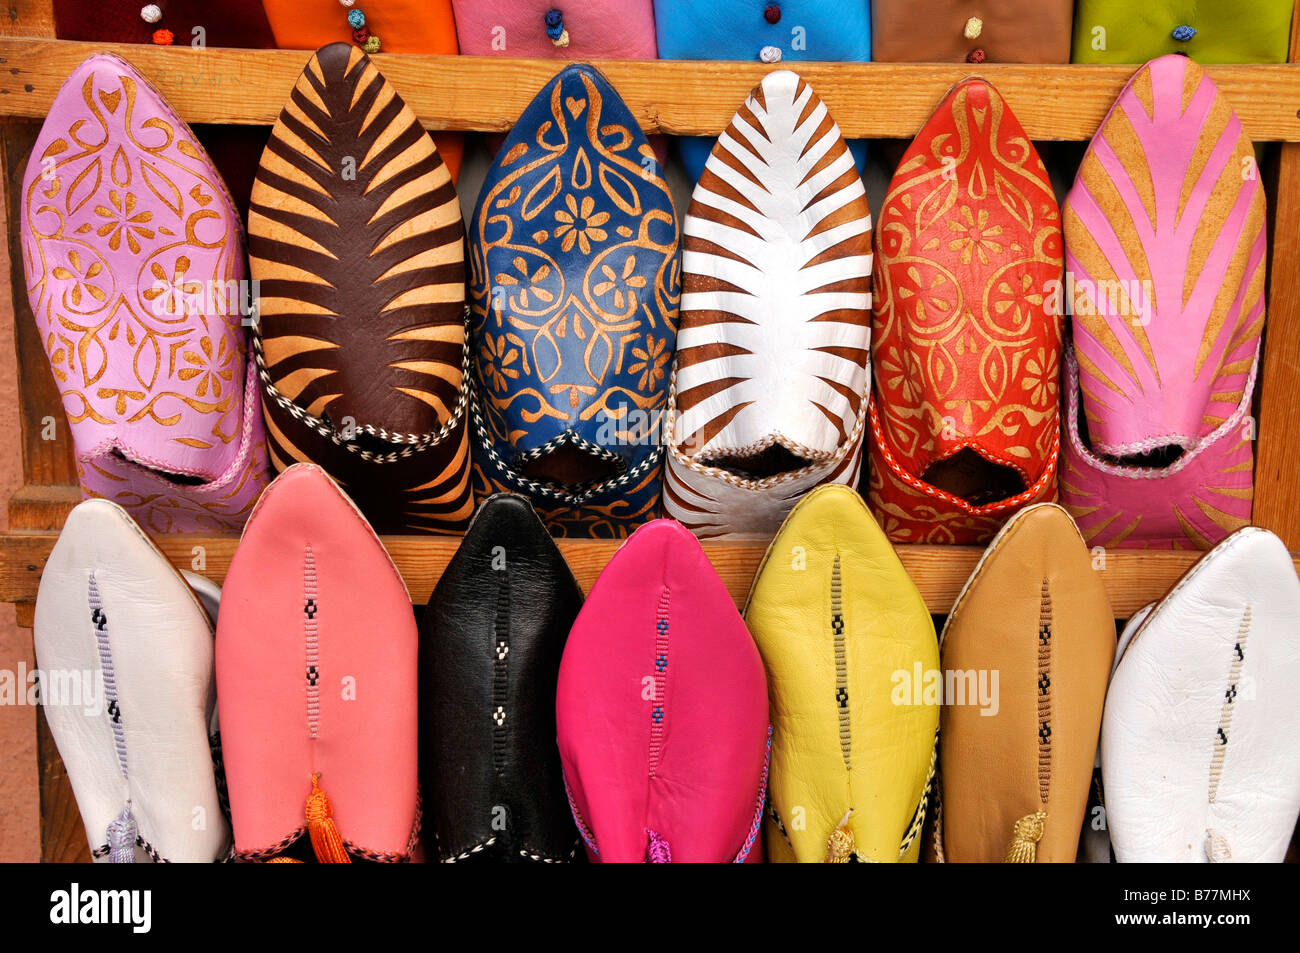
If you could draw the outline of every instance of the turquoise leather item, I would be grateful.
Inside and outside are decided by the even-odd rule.
[[[1287,61],[1293,0],[1149,0],[1138,5],[1129,0],[1078,0],[1075,14],[1072,61],[1078,63],[1132,64],[1145,62],[1169,53],[1183,53],[1203,64],[1248,63],[1279,63]]]
[[[690,0],[655,0],[656,29],[660,59],[744,60],[783,63],[802,61],[869,61],[871,57],[871,9],[868,0]],[[683,137],[678,140],[681,157],[692,182],[697,181],[715,141],[713,137]],[[849,144],[860,171],[865,160],[866,141],[854,141]]]

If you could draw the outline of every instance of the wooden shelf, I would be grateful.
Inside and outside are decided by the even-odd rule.
[[[1201,553],[1111,550],[1105,554],[1104,578],[1116,618],[1126,619],[1141,607],[1160,598],[1197,560]],[[979,559],[982,546],[901,545],[895,548],[933,613],[946,615]],[[0,537],[0,602],[34,603],[42,570],[58,535],[53,532],[14,532]],[[461,541],[456,537],[390,536],[382,537],[416,604],[426,604],[434,585]],[[155,538],[161,549],[179,569],[195,570],[217,582],[223,582],[239,538],[233,536],[169,535]],[[705,542],[704,549],[739,608],[744,606],[752,579],[766,550],[767,540]],[[618,542],[594,540],[558,540],[559,546],[584,591],[588,590],[618,547]],[[201,557],[201,571],[194,561]]]
[[[752,61],[592,61],[614,84],[645,131],[679,135],[718,134],[766,71],[794,68],[813,85],[848,137],[903,138],[915,135],[953,84],[977,74],[996,84],[1031,137],[1038,140],[1082,140],[1090,138],[1137,66],[982,64],[795,63],[767,65]],[[267,125],[274,122],[309,55],[308,51],[205,49],[2,37],[0,41],[0,116],[44,118],[63,81],[86,56],[101,49],[121,55],[157,86],[186,122]],[[373,58],[428,128],[507,132],[533,97],[565,63],[555,60],[379,54]],[[1254,140],[1300,142],[1300,64],[1207,67]]]

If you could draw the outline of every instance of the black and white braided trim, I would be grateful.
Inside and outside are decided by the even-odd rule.
[[[498,454],[493,445],[493,441],[485,426],[475,390],[471,389],[469,398],[471,418],[479,447],[506,481],[531,495],[555,501],[563,505],[574,507],[585,505],[603,494],[616,491],[634,482],[659,465],[663,454],[663,446],[658,444],[644,460],[610,480],[588,484],[577,493],[554,484],[539,482],[525,476]],[[520,454],[517,459],[519,463],[531,462],[564,444],[569,443],[621,468],[626,466],[626,461],[616,453],[593,443],[569,430],[537,448]]]
[[[327,422],[308,413],[278,391],[267,371],[260,333],[253,334],[252,339],[255,361],[264,394],[286,413],[322,437],[369,462],[379,464],[395,463],[413,456],[439,444],[455,432],[464,416],[469,396],[471,353],[469,319],[470,314],[468,306],[465,310],[465,342],[462,352],[462,379],[455,407],[447,421],[438,431],[422,434],[398,433],[368,424],[361,424],[351,428],[357,433],[368,435],[390,444],[402,445],[400,449],[384,453],[376,453],[358,446],[354,437],[345,437]]]

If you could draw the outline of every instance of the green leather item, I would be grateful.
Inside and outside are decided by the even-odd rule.
[[[1294,0],[1150,0],[1138,5],[1129,0],[1078,0],[1075,13],[1072,62],[1121,64],[1142,63],[1168,53],[1183,53],[1203,64],[1230,63],[1286,63]]]

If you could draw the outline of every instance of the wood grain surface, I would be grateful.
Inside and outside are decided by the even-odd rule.
[[[847,137],[910,137],[918,131],[949,89],[966,76],[981,75],[996,84],[1031,137],[1038,140],[1083,140],[1091,137],[1136,67],[1095,65],[941,64],[826,63],[776,64],[711,61],[596,61],[647,133],[718,135],[765,71],[793,66],[816,89]],[[308,51],[207,49],[6,38],[0,40],[0,115],[43,118],[64,79],[93,50],[103,49],[124,57],[154,84],[186,121],[265,125],[273,123],[309,55]],[[507,132],[532,98],[564,64],[554,60],[378,54],[374,61],[429,129]],[[1233,105],[1251,137],[1258,141],[1300,141],[1300,66],[1294,65],[1207,66],[1209,73]]]

